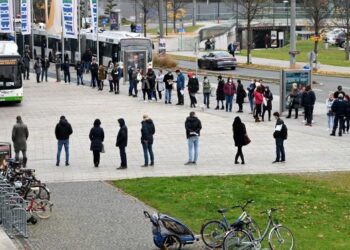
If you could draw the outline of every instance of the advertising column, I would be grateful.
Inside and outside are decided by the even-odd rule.
[[[31,34],[31,15],[30,0],[21,0],[21,32],[23,35],[27,35]]]
[[[0,33],[13,33],[13,15],[12,0],[0,0]]]

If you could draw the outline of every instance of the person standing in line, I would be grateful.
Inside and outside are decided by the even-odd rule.
[[[129,96],[133,96],[132,91],[133,91],[134,81],[136,81],[136,75],[137,77],[136,69],[132,68],[134,67],[129,66],[128,71],[129,87]]]
[[[175,105],[184,105],[184,94],[185,82],[185,78],[181,71],[178,68],[176,71],[177,76],[176,83],[177,95],[178,99],[178,103]]]
[[[333,129],[334,123],[335,114],[334,113],[332,110],[332,106],[334,102],[334,98],[332,92],[330,95],[329,93],[329,97],[326,101],[327,114],[328,126],[327,130],[330,131]]]
[[[333,95],[335,100],[336,99],[337,99],[339,94],[342,94],[344,98],[346,94],[345,93],[342,89],[342,87],[340,84],[337,88],[337,92],[336,90]]]
[[[269,86],[266,86],[263,94],[264,98],[263,106],[262,121],[264,121],[264,117],[266,110],[268,113],[268,121],[271,121],[271,115],[272,105],[273,95],[270,89],[269,90]]]
[[[14,145],[15,155],[15,160],[19,162],[19,155],[20,151],[22,152],[23,160],[23,167],[26,167],[27,161],[27,153],[26,155],[27,147],[27,143],[26,143],[29,136],[29,133],[27,125],[23,123],[21,116],[17,116],[16,119],[16,123],[13,127],[12,132],[12,140]]]
[[[343,134],[347,133],[348,134],[349,134],[350,124],[350,99],[349,95],[345,95],[345,101],[347,106],[346,113],[344,119]]]
[[[70,83],[70,65],[68,61],[67,60],[62,64],[62,68],[64,75],[64,80],[66,84],[68,80],[69,85]]]
[[[45,80],[47,83],[48,79],[47,81],[48,70],[50,66],[50,63],[47,57],[44,57],[46,58],[42,60],[42,65],[41,63],[42,69],[41,75],[41,79],[42,83],[45,75]]]
[[[305,89],[306,93],[302,102],[305,109],[306,122],[305,126],[312,126],[313,116],[313,111],[316,98],[314,91],[311,89],[311,85],[307,85]]]
[[[144,156],[144,165],[141,166],[144,167],[148,167],[149,160],[148,155],[149,153],[150,159],[150,166],[154,166],[154,156],[152,148],[153,142],[154,141],[153,136],[155,132],[155,127],[153,121],[147,116],[149,115],[143,115],[143,120],[141,123],[142,126],[141,131],[141,143],[143,148]]]
[[[115,64],[114,69],[112,71],[112,76],[113,82],[112,91],[114,90],[115,95],[120,93],[120,80],[123,76],[123,71],[122,67],[121,67],[117,64]]]
[[[335,136],[338,125],[339,124],[338,136],[342,136],[342,134],[344,123],[344,118],[346,114],[347,110],[347,103],[345,102],[343,94],[339,93],[338,96],[339,97],[335,100],[334,101],[331,107],[332,110],[335,115],[334,123],[332,133],[329,135],[334,136]]]
[[[104,81],[106,78],[106,69],[105,71],[104,67],[102,63],[99,65],[98,72],[98,81],[97,79],[98,85],[98,91],[102,91],[104,86]]]
[[[236,92],[236,87],[234,83],[233,84],[233,79],[230,77],[229,76],[227,82],[224,86],[224,90],[226,103],[226,112],[232,112],[232,106],[234,95]]]
[[[293,83],[291,92],[290,93],[287,98],[288,110],[288,116],[285,118],[291,118],[292,109],[296,110],[295,111],[295,119],[299,118],[298,117],[298,110],[300,105],[301,99],[300,93],[298,88],[297,83]]]
[[[233,137],[235,144],[235,145],[237,148],[237,152],[235,156],[235,164],[239,164],[238,159],[241,158],[241,164],[245,164],[244,156],[242,151],[242,147],[246,145],[246,143],[245,138],[247,133],[246,129],[245,124],[241,122],[241,120],[239,116],[236,116],[233,123],[232,127],[233,131]]]
[[[63,145],[65,149],[65,158],[66,156],[65,165],[69,167],[69,138],[70,136],[73,132],[71,125],[64,116],[61,116],[58,124],[56,125],[55,132],[56,139],[58,140],[57,147],[58,145],[56,161],[56,166],[59,166],[60,162],[60,157]]]
[[[254,92],[255,110],[254,119],[255,117],[255,122],[260,122],[260,118],[262,115],[262,110],[263,100],[264,98],[262,92],[262,88],[259,84],[259,86],[257,86],[255,91]]]
[[[34,62],[34,67],[33,67],[36,74],[36,77],[37,83],[40,83],[41,67],[40,61],[39,58],[37,58],[35,64]]]
[[[194,76],[192,72],[189,72],[188,75],[189,80],[188,81],[188,85],[187,85],[190,98],[191,105],[191,108],[195,108],[197,103],[196,96],[195,96],[199,89],[199,83],[198,79]]]
[[[78,61],[75,68],[76,69],[77,77],[77,85],[84,85],[83,80],[84,67],[80,61]]]
[[[171,71],[167,71],[169,72],[164,76],[163,81],[165,84],[165,104],[171,104],[171,100],[174,81],[174,77]]]
[[[60,55],[57,55],[55,63],[56,77],[56,82],[61,82],[61,64],[62,66]]]
[[[237,92],[236,103],[238,104],[239,108],[237,112],[239,113],[243,113],[243,107],[244,99],[247,95],[242,84],[240,79],[238,79],[237,82]]]
[[[29,53],[26,52],[23,58],[23,62],[25,70],[24,76],[24,80],[25,79],[29,80],[30,62],[30,58]]]
[[[90,66],[91,76],[91,82],[90,86],[93,88],[95,88],[98,83],[98,65],[96,61],[96,58],[93,58]]]
[[[254,91],[256,88],[256,81],[254,78],[254,81],[253,79],[247,89],[248,91],[248,98],[250,106],[251,111],[250,114],[253,114],[254,112],[255,107],[254,106]]]
[[[195,112],[191,111],[185,122],[186,135],[188,142],[188,160],[185,164],[185,165],[189,165],[194,164],[195,166],[198,159],[198,146],[199,142],[200,132],[202,128],[201,122],[196,116]],[[194,150],[194,156],[193,153],[193,148]]]
[[[113,61],[110,61],[107,68],[107,81],[108,79],[110,89],[109,92],[113,92],[113,75],[112,73],[114,69],[115,68],[113,63],[111,62]]]
[[[92,56],[90,49],[87,49],[83,55],[83,67],[86,73],[89,73],[90,67]]]
[[[276,118],[275,132],[274,130],[273,137],[275,138],[276,146],[276,160],[271,163],[276,163],[280,162],[284,163],[286,158],[285,155],[284,144],[284,140],[286,140],[288,136],[287,126],[285,125],[283,121],[280,117],[280,113],[276,112],[272,115]]]
[[[143,94],[143,98],[144,102],[148,102],[147,101],[148,98],[149,101],[150,97],[149,99],[149,93],[150,87],[149,82],[146,75],[144,73],[142,69],[141,72],[142,77],[141,82],[141,89]],[[147,96],[147,100],[146,97],[146,95]]]
[[[127,162],[126,149],[128,141],[128,131],[127,127],[123,118],[119,118],[118,121],[120,128],[118,134],[117,133],[116,147],[119,147],[121,162],[120,167],[117,168],[117,170],[127,169]]]
[[[210,102],[211,86],[211,85],[209,80],[207,76],[207,75],[204,76],[203,85],[203,91],[204,101],[204,105],[206,105],[209,110],[210,106],[209,108]]]
[[[94,122],[93,127],[90,131],[89,136],[89,138],[91,142],[90,150],[93,151],[93,158],[94,166],[97,167],[99,166],[100,160],[100,154],[103,150],[104,132],[103,128],[100,127],[101,123],[102,122],[98,119],[97,118]]]
[[[151,68],[149,68],[147,74],[147,80],[149,84],[149,99],[151,102],[154,98],[156,102],[157,101],[156,88],[156,75],[153,69]]]
[[[162,93],[165,89],[164,77],[163,71],[164,70],[160,69],[157,76],[156,81],[156,89],[158,93],[159,99],[160,100],[162,100]]]
[[[221,101],[221,110],[224,110],[224,104],[225,96],[224,89],[225,81],[223,80],[221,75],[219,75],[217,81],[218,79],[218,83],[216,93],[217,106],[216,106],[215,110],[219,110],[219,105]]]

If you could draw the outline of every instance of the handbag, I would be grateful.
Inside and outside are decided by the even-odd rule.
[[[251,140],[246,133],[244,136],[244,145],[248,145],[251,141]]]
[[[103,142],[102,145],[101,153],[105,153],[105,148]]]

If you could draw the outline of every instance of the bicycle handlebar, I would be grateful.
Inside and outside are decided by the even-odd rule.
[[[264,214],[272,214],[270,213],[275,212],[279,209],[275,208],[272,208],[265,210],[259,213]]]
[[[248,204],[249,206],[250,203],[254,203],[254,200],[250,199],[249,201],[248,199],[244,205],[239,205],[241,204],[233,206],[232,209],[239,208],[240,208],[244,211]]]

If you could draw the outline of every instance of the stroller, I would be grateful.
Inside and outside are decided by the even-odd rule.
[[[146,211],[143,212],[146,218],[150,219],[152,225],[153,241],[155,245],[159,248],[163,250],[169,249],[180,250],[184,246],[188,244],[192,244],[196,241],[198,241],[198,238],[196,238],[191,230],[184,224],[178,220],[167,215],[163,214],[157,214],[155,213],[151,215]]]

